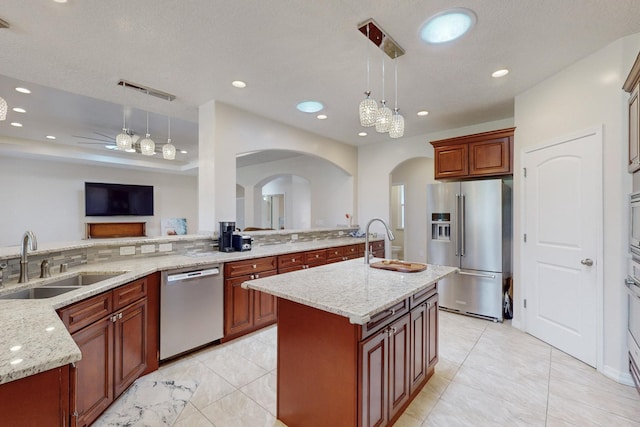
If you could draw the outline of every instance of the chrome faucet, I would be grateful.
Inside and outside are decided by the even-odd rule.
[[[372,222],[377,221],[381,222],[384,226],[386,230],[389,240],[392,241],[396,238],[387,225],[382,219],[378,218],[372,218],[368,223],[366,227],[365,236],[365,253],[364,251],[365,264],[369,264],[369,229]]]
[[[20,254],[21,258],[20,265],[20,277],[18,283],[24,283],[28,282],[28,260],[27,258],[28,250],[37,250],[37,240],[35,235],[32,231],[28,231],[23,235]]]

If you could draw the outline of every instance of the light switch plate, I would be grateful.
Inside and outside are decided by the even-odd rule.
[[[172,251],[172,243],[164,243],[158,245],[158,251],[161,252],[167,252]]]
[[[155,251],[155,245],[153,244],[149,244],[147,245],[141,245],[141,253],[145,254],[150,253],[154,253]]]
[[[122,246],[124,247],[120,247],[120,254],[121,256],[130,255],[135,255],[136,251],[136,247],[134,246]]]

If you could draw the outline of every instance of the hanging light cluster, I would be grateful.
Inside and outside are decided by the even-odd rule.
[[[395,61],[395,106],[393,111],[386,105],[385,94],[385,68],[384,55],[382,62],[382,97],[379,108],[375,100],[371,98],[370,81],[370,63],[369,50],[367,50],[367,89],[365,92],[366,98],[360,102],[359,109],[360,124],[364,127],[370,127],[375,126],[377,133],[389,133],[390,138],[399,138],[403,136],[404,132],[404,118],[399,112],[397,97],[397,58],[405,53],[379,26],[373,19],[369,19],[358,26],[360,32],[364,34],[369,40],[381,49]]]

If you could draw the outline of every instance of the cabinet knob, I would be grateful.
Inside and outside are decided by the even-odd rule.
[[[255,277],[257,279],[259,279],[259,274],[256,274]]]
[[[255,265],[254,263],[252,266],[253,269],[256,269],[257,267],[256,263]]]
[[[319,254],[316,254],[315,257],[318,258],[319,258]]]
[[[250,275],[251,280],[252,279],[255,279],[255,275]]]
[[[396,311],[395,309],[390,309],[387,311],[391,314],[389,315],[395,315]]]
[[[295,262],[296,260],[297,259],[293,258],[292,257],[291,262]]]

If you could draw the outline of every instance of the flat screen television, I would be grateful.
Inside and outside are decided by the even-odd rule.
[[[154,216],[154,205],[153,186],[85,182],[85,216]]]

